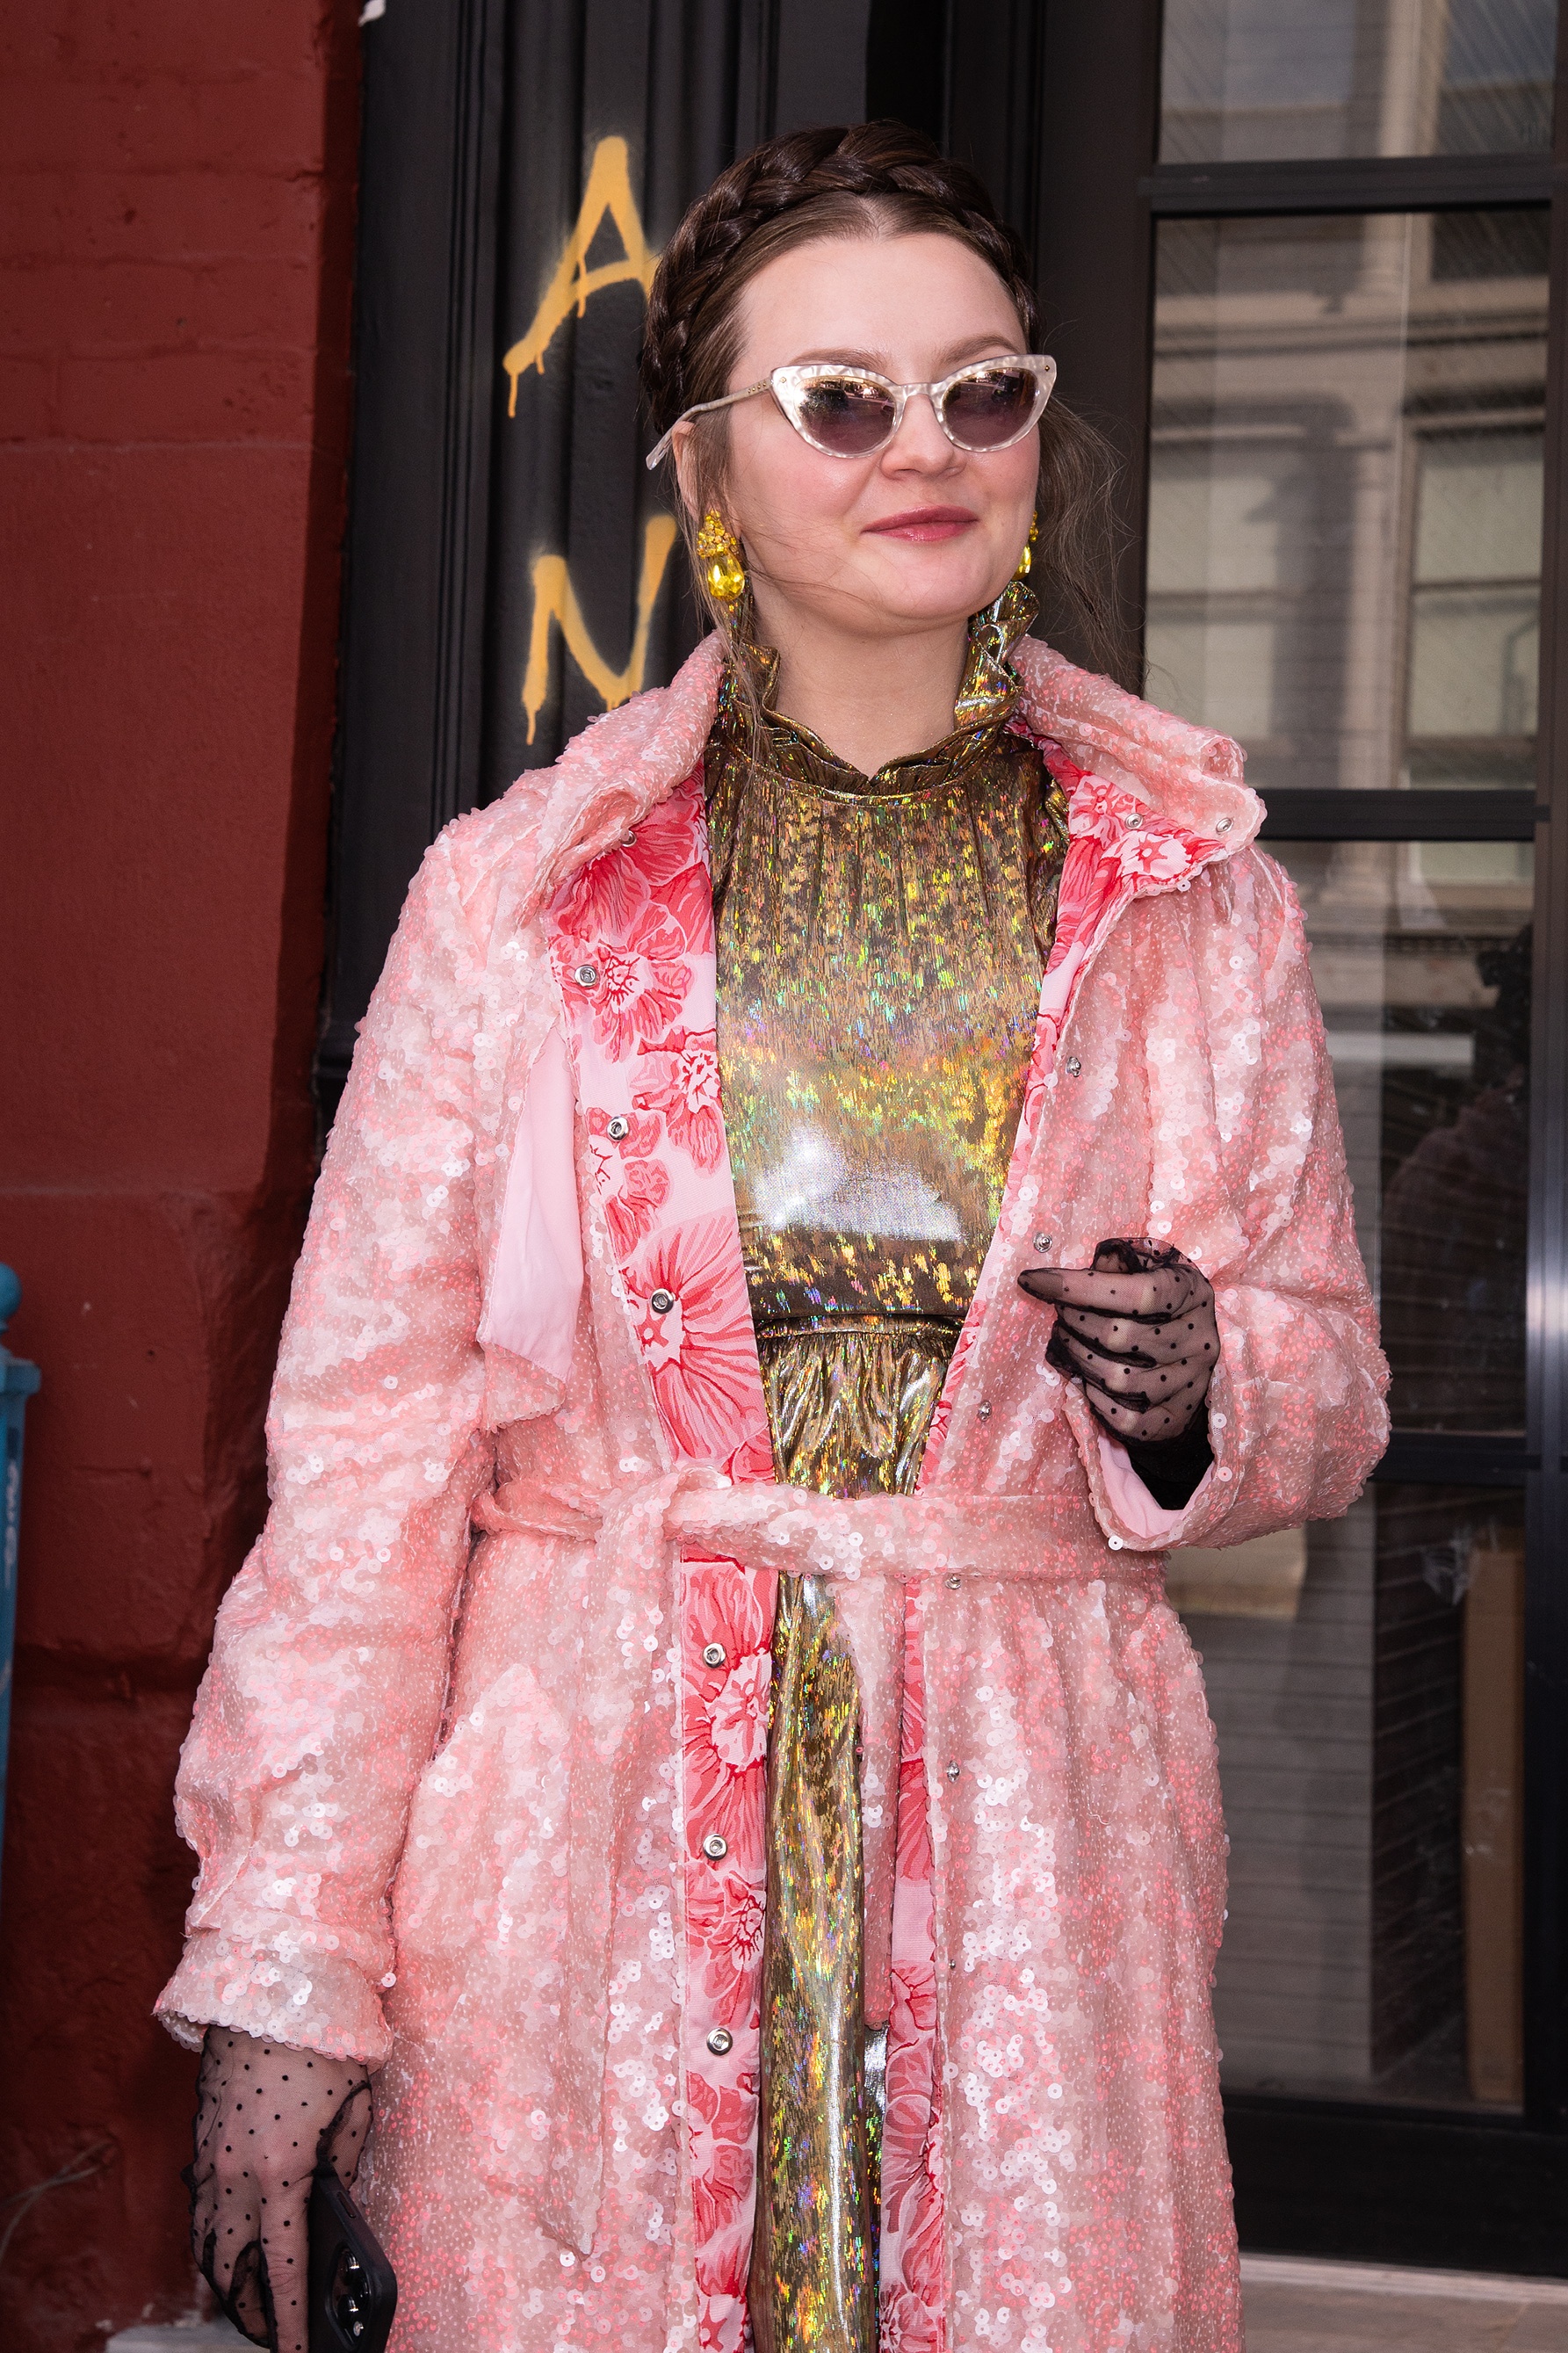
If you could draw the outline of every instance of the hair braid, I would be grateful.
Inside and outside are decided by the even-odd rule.
[[[655,435],[661,435],[692,406],[728,390],[740,336],[739,304],[745,284],[781,252],[814,239],[871,234],[946,233],[966,244],[996,273],[1017,311],[1026,349],[1039,349],[1041,323],[1026,249],[971,170],[942,154],[928,137],[895,121],[804,130],[767,142],[727,168],[689,208],[660,259],[648,297],[641,358],[642,391]],[[1106,443],[1058,401],[1041,419],[1041,587],[1088,658],[1123,676],[1128,667],[1116,607],[1110,495],[1113,462]],[[696,448],[700,505],[721,494],[729,438],[723,415],[700,421]],[[707,596],[694,558],[699,591],[721,631],[727,617]],[[697,522],[682,506],[682,522],[691,548]]]
[[[716,341],[715,298],[727,294],[726,313],[761,261],[796,240],[790,217],[810,206],[820,217],[799,221],[800,242],[813,233],[844,234],[863,206],[887,207],[889,227],[904,226],[903,215],[925,214],[923,227],[944,227],[973,246],[1007,287],[1031,344],[1037,332],[1037,311],[1026,253],[1017,234],[998,217],[982,184],[964,165],[943,159],[929,138],[895,122],[805,130],[768,142],[727,168],[688,210],[662,257],[648,297],[642,356],[643,394],[657,433],[662,432],[697,399],[712,396],[706,380],[714,371],[702,364]],[[743,250],[759,231],[776,226],[786,233],[768,237],[766,255],[736,273]]]

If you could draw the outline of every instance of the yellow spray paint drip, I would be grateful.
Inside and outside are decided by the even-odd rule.
[[[577,221],[568,237],[555,272],[526,334],[505,353],[502,364],[510,382],[508,417],[515,417],[519,380],[523,370],[533,364],[542,375],[544,353],[557,331],[574,311],[581,318],[592,294],[619,283],[637,281],[647,296],[658,257],[649,249],[631,186],[627,142],[617,135],[597,142]],[[589,269],[586,258],[600,227],[607,215],[619,231],[624,249],[621,258]]]
[[[551,622],[558,624],[567,651],[609,710],[616,708],[642,687],[652,617],[678,529],[673,518],[657,514],[646,525],[637,604],[637,618],[630,657],[624,670],[615,670],[598,649],[586,628],[564,557],[552,554],[540,555],[532,568],[533,603],[529,654],[521,697],[527,718],[527,742],[533,743],[537,718],[550,689]]]

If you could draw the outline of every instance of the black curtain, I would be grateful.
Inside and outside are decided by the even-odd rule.
[[[408,881],[426,844],[448,818],[502,792],[521,770],[549,762],[590,717],[640,686],[665,681],[695,639],[697,621],[663,494],[641,462],[650,438],[637,409],[637,368],[647,269],[688,204],[725,164],[776,131],[885,114],[916,120],[974,164],[1027,237],[1035,235],[1043,8],[1034,0],[394,0],[366,28],[355,343],[356,385],[331,871],[331,935],[318,1073],[322,1113],[330,1120]]]
[[[663,490],[642,463],[650,438],[639,417],[636,388],[647,271],[693,195],[758,135],[767,100],[756,24],[728,0],[591,0],[574,9],[528,0],[511,10],[507,107],[500,174],[483,756],[477,797],[493,798],[524,768],[549,763],[588,719],[642,685],[665,681],[697,638],[697,624]]]

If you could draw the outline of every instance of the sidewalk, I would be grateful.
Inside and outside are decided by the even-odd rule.
[[[1242,2264],[1248,2353],[1568,2353],[1568,2282],[1511,2279],[1497,2275],[1396,2270],[1294,2258],[1243,2255]]]

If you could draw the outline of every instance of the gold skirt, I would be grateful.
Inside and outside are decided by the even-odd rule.
[[[876,2353],[881,2081],[885,2030],[868,2035],[864,2014],[865,1904],[859,1764],[859,1696],[852,1654],[827,1585],[809,1577],[782,1579],[773,1640],[767,1805],[767,1886],[763,1980],[759,2174],[749,2302],[757,2353]],[[761,1327],[758,1337],[780,1481],[841,1496],[912,1491],[958,1327],[945,1318],[837,1320],[830,1328]]]

